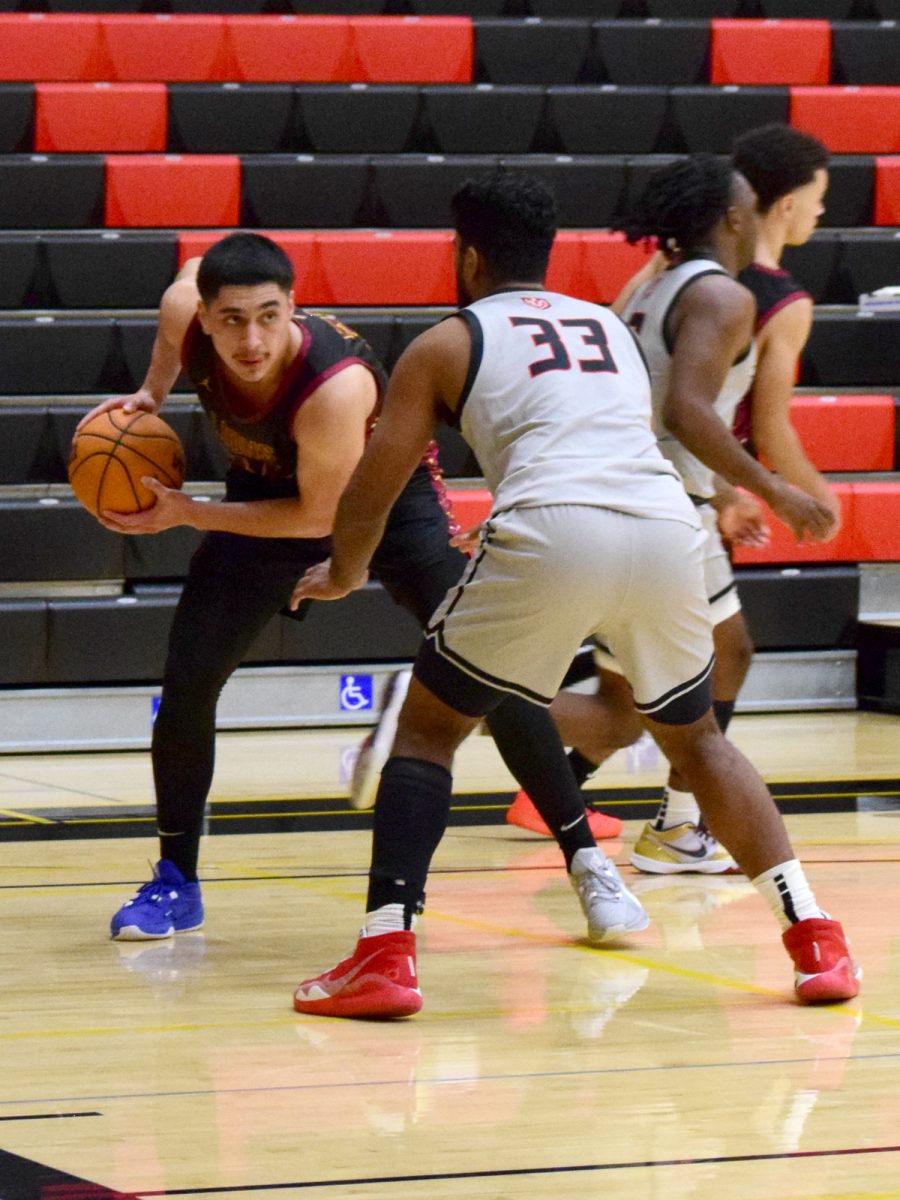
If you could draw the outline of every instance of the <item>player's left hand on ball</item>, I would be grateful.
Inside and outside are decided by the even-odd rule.
[[[179,525],[188,524],[188,510],[195,502],[181,491],[167,487],[151,476],[143,476],[140,482],[156,496],[156,501],[150,508],[134,513],[101,512],[97,517],[106,528],[114,532],[133,535],[157,533]]]
[[[331,576],[331,559],[327,559],[309,568],[295,586],[289,604],[291,610],[295,612],[303,600],[334,600],[341,599],[352,591],[364,585],[368,577],[368,571],[354,584],[347,586],[335,583]]]

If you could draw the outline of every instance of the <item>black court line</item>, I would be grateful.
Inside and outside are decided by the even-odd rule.
[[[24,1157],[0,1149],[0,1196],[5,1200],[135,1200],[134,1195],[122,1193]]]
[[[391,1185],[473,1179],[501,1179],[541,1175],[556,1175],[639,1169],[779,1161],[797,1159],[843,1157],[860,1155],[894,1153],[900,1151],[900,1146],[881,1146],[826,1150],[659,1160],[642,1160],[606,1163],[577,1164],[558,1166],[376,1177],[361,1177],[333,1180],[296,1181],[276,1184],[260,1184],[145,1191],[136,1191],[136,1197],[183,1196],[319,1188],[344,1188],[371,1185]]]
[[[39,1120],[65,1119],[91,1117],[98,1117],[102,1115],[99,1111],[88,1111],[86,1112],[73,1112],[41,1114],[29,1114],[9,1116],[0,1116],[0,1121],[7,1122]]]
[[[321,798],[282,798],[210,803],[209,820],[217,834],[266,833],[371,829],[372,812],[352,810],[343,796]],[[0,841],[36,841],[149,836],[157,819],[151,804],[128,808],[105,806],[86,809],[41,809],[39,825],[24,813],[15,820],[0,821]],[[787,814],[857,811],[860,801],[874,800],[887,811],[900,810],[900,779],[884,779],[778,783],[769,785],[781,811]],[[659,787],[643,785],[630,788],[620,787],[585,793],[589,805],[614,812],[625,819],[647,820],[658,811]],[[450,812],[450,827],[504,825],[506,810],[512,798],[508,791],[457,795]],[[510,826],[510,836],[521,836],[524,832]]]
[[[520,1080],[593,1078],[612,1075],[666,1073],[689,1071],[729,1070],[838,1062],[846,1064],[897,1059],[900,1053],[879,1053],[879,1054],[816,1056],[722,1062],[603,1068],[559,1071],[493,1073],[474,1076],[424,1076],[413,1081],[412,1087],[456,1086],[460,1084],[494,1082],[506,1083]],[[295,1085],[198,1089],[148,1093],[138,1092],[67,1097],[67,1102],[134,1102],[152,1099],[177,1099],[211,1096],[269,1095],[326,1090],[366,1090],[382,1088],[408,1088],[412,1082],[405,1078],[369,1080],[364,1083],[357,1081],[299,1084]],[[28,1103],[52,1102],[39,1097],[30,1097]],[[13,1101],[0,1101],[1,1105],[10,1105]]]

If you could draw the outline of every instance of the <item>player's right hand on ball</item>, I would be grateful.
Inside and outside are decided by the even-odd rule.
[[[76,433],[95,417],[105,412],[115,409],[121,409],[129,414],[138,411],[145,411],[156,414],[159,406],[151,394],[141,389],[129,395],[112,397],[102,402],[87,413],[81,420],[76,428]]]

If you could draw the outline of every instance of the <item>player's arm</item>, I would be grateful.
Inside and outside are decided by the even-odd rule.
[[[262,538],[324,538],[331,534],[337,503],[364,449],[366,424],[377,402],[377,382],[367,367],[354,362],[321,384],[304,402],[294,419],[293,436],[297,446],[297,476],[299,496],[279,499],[228,502],[196,500],[182,492],[169,489],[148,477],[142,481],[157,495],[157,504],[141,513],[116,516],[104,513],[104,525],[121,533],[153,533],[182,524],[202,531],[220,531]]]
[[[807,531],[818,538],[829,531],[834,517],[825,506],[784,483],[748,454],[712,408],[731,366],[745,350],[752,336],[755,308],[753,296],[733,279],[717,274],[701,278],[685,291],[673,315],[669,333],[674,346],[669,382],[662,413],[664,425],[696,457],[732,485],[742,487],[765,500],[801,539]]]
[[[196,276],[200,258],[195,258],[187,261],[161,298],[158,324],[149,366],[143,382],[135,393],[110,398],[94,408],[79,423],[79,429],[95,416],[111,409],[122,408],[126,413],[142,410],[154,413],[158,412],[178,377],[181,365],[181,350],[186,332],[197,311],[199,296],[196,284]]]
[[[401,357],[393,371],[382,411],[365,451],[339,503],[334,526],[332,559],[309,570],[295,588],[291,603],[294,608],[304,598],[337,599],[365,583],[370,560],[381,539],[390,510],[424,454],[443,411],[454,411],[463,389],[470,356],[470,340],[467,328],[461,320],[447,320],[415,339]]]
[[[810,332],[813,313],[812,301],[802,298],[792,302],[779,311],[766,323],[758,338],[759,356],[752,391],[752,434],[755,447],[767,464],[784,479],[829,507],[836,519],[828,538],[837,533],[840,519],[840,501],[808,458],[790,418],[790,409],[797,363]]]
[[[617,315],[621,316],[628,302],[638,288],[652,279],[667,267],[671,261],[662,250],[657,250],[651,258],[633,275],[626,282],[610,306],[611,310]]]

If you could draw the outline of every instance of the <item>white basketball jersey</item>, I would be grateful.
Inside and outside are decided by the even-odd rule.
[[[668,315],[687,284],[702,276],[710,274],[728,274],[720,264],[710,259],[693,259],[665,270],[635,292],[625,307],[622,318],[634,330],[645,356],[650,372],[655,425],[662,453],[676,466],[689,494],[703,499],[714,495],[714,472],[693,455],[667,430],[662,417],[663,406],[669,382],[671,355],[665,332]],[[756,346],[752,340],[747,354],[731,367],[713,407],[720,419],[731,429],[737,405],[750,389],[756,365]]]
[[[495,510],[556,504],[587,504],[641,516],[677,519],[696,526],[696,516],[672,467],[660,453],[651,426],[650,386],[647,370],[631,333],[610,310],[561,294],[540,290],[508,290],[487,296],[459,312],[472,331],[472,359],[459,413],[460,430],[474,452],[495,499]]]

